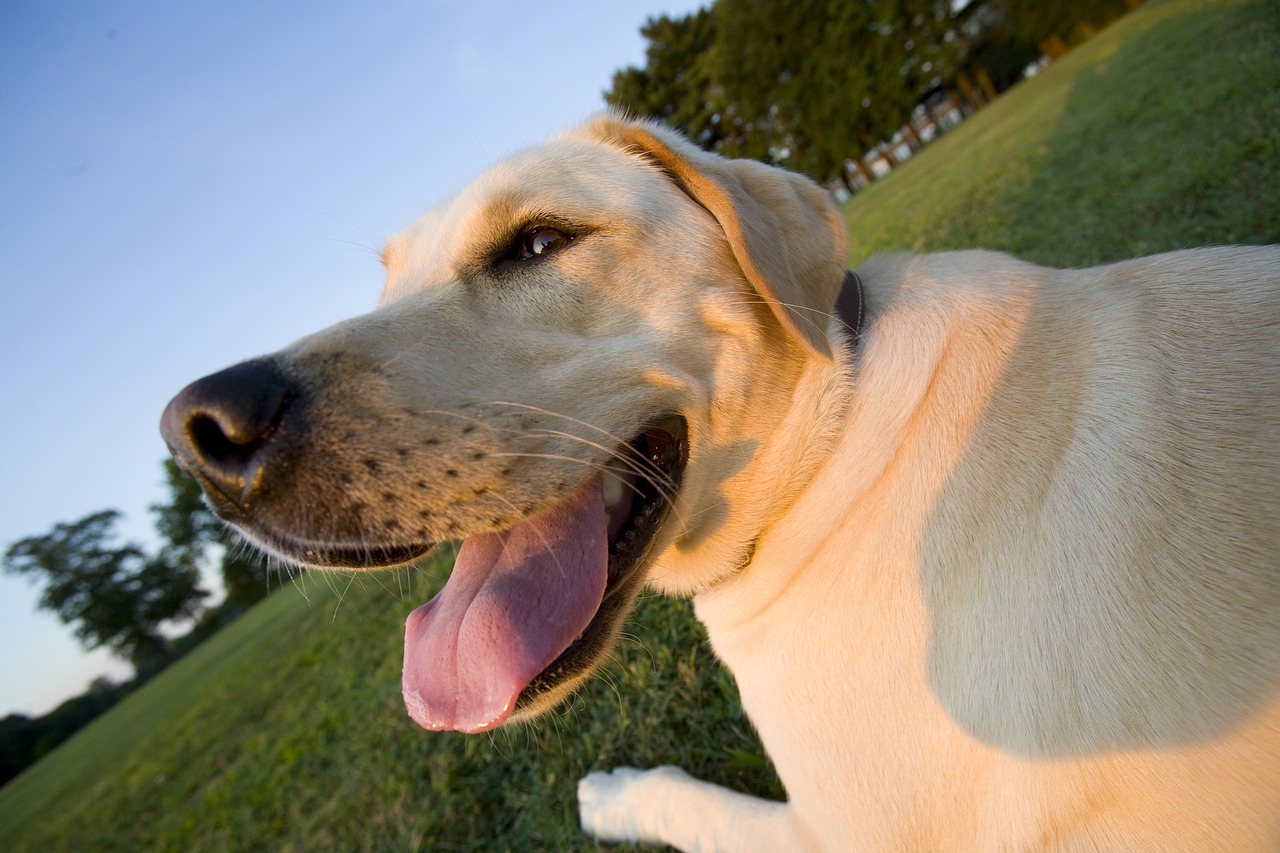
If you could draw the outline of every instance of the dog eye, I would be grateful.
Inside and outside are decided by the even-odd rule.
[[[569,237],[556,229],[548,228],[539,228],[523,235],[520,240],[516,256],[517,260],[526,260],[556,251],[567,245],[570,241]]]

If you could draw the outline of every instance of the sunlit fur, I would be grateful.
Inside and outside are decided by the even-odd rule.
[[[857,348],[830,314],[843,276],[843,226],[821,190],[797,175],[711,156],[659,127],[604,116],[495,166],[387,243],[387,286],[377,310],[303,340],[276,356],[308,392],[308,432],[298,437],[297,461],[255,504],[260,524],[302,541],[411,545],[507,528],[569,494],[599,468],[627,464],[618,452],[655,414],[678,413],[689,422],[689,461],[647,579],[659,591],[690,595],[787,789],[788,803],[769,803],[699,782],[672,768],[589,775],[579,789],[583,826],[601,838],[658,840],[688,850],[1280,849],[1280,249],[1248,248],[1183,252],[1087,270],[1057,272],[986,252],[876,258],[861,267],[870,315]],[[572,238],[561,250],[523,264],[504,260],[524,228],[551,225]]]
[[[672,770],[591,775],[580,788],[584,826],[603,838],[646,838],[698,850],[1024,849],[1269,850],[1280,846],[1280,534],[1280,249],[1240,248],[1177,253],[1090,270],[1051,271],[988,252],[878,258],[861,267],[871,315],[857,354],[828,363],[817,348],[766,344],[748,357],[755,372],[787,371],[795,380],[784,410],[748,415],[760,453],[725,482],[728,547],[672,548],[654,570],[664,589],[694,588],[696,608],[787,788],[788,804],[770,804],[705,785]],[[688,145],[663,135],[660,144],[714,180],[744,180]],[[754,172],[734,193],[777,196],[791,175]],[[785,231],[831,246],[824,228],[782,222]],[[734,553],[749,559],[726,577]],[[709,474],[691,467],[687,479],[697,483]],[[763,322],[765,337],[786,330]]]

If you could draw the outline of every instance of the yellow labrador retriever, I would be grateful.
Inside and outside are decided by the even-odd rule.
[[[789,794],[777,804],[706,785],[673,768],[592,773],[579,786],[582,825],[599,838],[658,840],[686,850],[1280,850],[1280,248],[1187,251],[1084,270],[1049,270],[989,252],[876,258],[846,277],[844,224],[817,186],[784,170],[709,155],[660,127],[603,116],[491,169],[387,243],[385,292],[377,310],[190,385],[165,410],[162,430],[176,458],[202,482],[214,510],[264,549],[304,566],[379,568],[412,562],[439,541],[465,539],[447,586],[407,622],[402,690],[409,713],[424,727],[477,732],[542,711],[565,696],[605,657],[640,586],[692,597]]]

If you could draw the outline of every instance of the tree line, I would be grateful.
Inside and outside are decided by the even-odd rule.
[[[647,42],[645,65],[618,70],[604,96],[607,103],[632,115],[655,117],[684,133],[704,148],[735,157],[751,157],[802,172],[821,182],[842,179],[851,190],[849,165],[906,126],[914,110],[931,93],[958,85],[968,90],[970,75],[978,75],[1000,90],[1020,80],[1024,68],[1043,54],[1054,55],[1138,4],[1140,0],[920,0],[718,0],[686,16],[650,18],[640,30]]]
[[[206,508],[197,482],[168,460],[163,463],[169,499],[150,507],[161,544],[153,554],[133,542],[119,543],[116,528],[121,514],[115,510],[96,511],[76,521],[56,524],[48,533],[19,540],[7,549],[2,562],[7,573],[31,577],[44,585],[37,605],[59,616],[86,649],[105,648],[134,665],[135,678],[121,686],[99,678],[87,691],[37,719],[13,713],[0,720],[0,785],[8,780],[173,661],[266,595],[269,577],[265,563]],[[202,606],[212,593],[201,585],[201,568],[211,557],[218,560],[225,597],[215,608]],[[189,632],[172,640],[165,635],[165,627],[195,619]]]

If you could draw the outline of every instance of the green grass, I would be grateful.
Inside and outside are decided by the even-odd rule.
[[[597,767],[678,762],[714,780],[775,797],[782,794],[739,708],[732,680],[714,661],[687,602],[653,598],[642,601],[630,631],[646,639],[624,641],[609,669],[562,712],[533,726],[513,727],[484,737],[425,733],[407,718],[399,693],[403,619],[444,581],[447,555],[418,570],[376,575],[310,577],[300,586],[287,584],[0,791],[0,850],[23,850],[558,850],[595,849],[576,829],[576,779]]]
[[[1280,242],[1280,5],[1262,0],[1171,0],[1146,4],[935,142],[889,176],[858,195],[846,207],[852,260],[857,263],[875,251],[894,249],[925,251],[978,247],[1005,250],[1039,263],[1075,267],[1204,244]]]
[[[408,721],[399,694],[403,619],[441,583],[447,566],[439,559],[416,571],[376,575],[308,577],[301,588],[289,584],[0,790],[0,848],[7,851],[116,850],[592,850],[576,829],[575,780],[594,767],[678,763],[701,777],[746,791],[780,796],[778,785],[742,713],[731,678],[716,663],[686,601],[644,600],[611,667],[560,714],[531,725],[477,737],[426,733]],[[854,261],[883,248],[1000,247],[1041,262],[1076,265],[1203,243],[1280,240],[1280,10],[1270,1],[1154,0],[948,134],[847,205]]]

